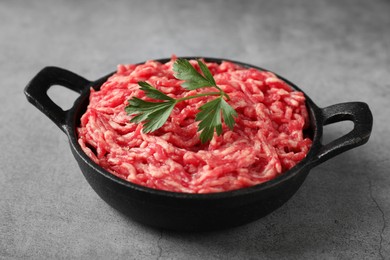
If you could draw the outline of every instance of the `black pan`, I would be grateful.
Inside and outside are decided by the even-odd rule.
[[[312,146],[305,159],[291,169],[275,179],[252,187],[226,192],[206,194],[192,194],[171,192],[153,189],[130,183],[113,175],[92,161],[83,151],[77,141],[76,128],[79,124],[79,119],[85,111],[89,101],[90,86],[98,90],[112,73],[93,82],[71,72],[57,67],[46,67],[37,74],[25,88],[27,99],[53,121],[68,137],[72,153],[77,161],[83,174],[91,186],[101,198],[114,208],[137,221],[151,226],[177,230],[210,230],[236,226],[256,220],[272,212],[284,204],[299,188],[312,168],[321,163],[345,151],[364,144],[368,141],[372,128],[373,120],[371,112],[367,104],[360,102],[341,103],[324,108],[317,107],[310,98],[306,96],[306,103],[310,117],[311,126],[307,133],[313,140]],[[60,85],[80,93],[80,97],[75,101],[71,109],[64,111],[48,97],[47,90],[54,85]],[[324,125],[349,120],[353,122],[354,126],[353,130],[341,137],[325,145],[321,143]],[[235,61],[231,61],[237,64],[261,70],[265,69]],[[220,63],[223,59],[205,58],[206,61]],[[296,85],[277,75],[295,89],[301,91]],[[166,62],[170,59],[161,59],[160,62]]]

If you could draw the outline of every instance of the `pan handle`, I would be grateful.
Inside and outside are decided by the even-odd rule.
[[[60,85],[77,92],[81,94],[84,90],[90,86],[91,82],[80,76],[74,73],[64,69],[56,67],[45,67],[29,82],[24,91],[28,101],[34,105],[53,121],[64,133],[66,129],[66,123],[67,113],[70,109],[65,111],[50,99],[47,93],[48,89],[54,85]]]
[[[310,164],[313,167],[339,154],[356,147],[365,144],[368,140],[370,136],[373,124],[373,116],[367,104],[362,102],[349,102],[347,103],[343,103],[337,104],[321,109],[320,112],[323,126],[325,125],[348,120],[353,122],[354,127],[350,132],[339,138],[325,145],[320,144],[320,146],[316,154]]]

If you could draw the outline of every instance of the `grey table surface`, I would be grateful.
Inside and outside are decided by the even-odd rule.
[[[0,114],[0,259],[55,259],[59,258],[80,259],[390,259],[390,159],[389,119],[390,67],[390,2],[385,0],[363,1],[302,1],[222,1],[4,1],[0,2]],[[314,168],[296,195],[277,211],[250,224],[225,230],[200,233],[181,233],[146,227],[124,217],[101,200],[86,182],[70,152],[66,136],[44,115],[26,101],[23,90],[28,81],[43,67],[53,65],[69,69],[89,79],[95,79],[112,71],[121,63],[134,63],[156,58],[168,57],[173,54],[221,57],[246,62],[275,71],[298,85],[321,107],[343,102],[363,101],[369,104],[374,116],[374,126],[371,138],[367,144],[344,153]],[[70,106],[78,95],[53,86],[49,93],[56,102],[65,108]],[[325,127],[325,140],[332,140],[351,130],[352,124],[339,123]]]

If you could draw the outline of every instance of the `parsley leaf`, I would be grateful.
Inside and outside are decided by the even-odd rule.
[[[233,130],[235,122],[234,117],[236,117],[238,116],[236,111],[222,98],[221,99],[221,108],[223,116],[224,121],[230,130]]]
[[[143,128],[143,132],[147,133],[152,132],[156,130],[162,126],[166,121],[171,113],[176,103],[176,100],[168,96],[155,88],[148,83],[142,81],[137,83],[142,87],[140,89],[144,91],[146,96],[152,98],[167,101],[161,102],[153,102],[147,101],[134,97],[128,101],[129,105],[124,109],[129,115],[138,114],[129,121],[137,124],[143,121],[147,121],[146,122]]]
[[[199,60],[197,60],[199,66],[204,76],[211,84],[211,86],[215,86],[216,87],[217,85],[210,71],[206,65],[202,62]]]
[[[145,91],[145,95],[151,98],[157,99],[160,100],[175,100],[155,88],[148,83],[144,81],[140,81],[139,83],[138,81],[138,85],[142,87],[139,89]]]
[[[215,82],[211,74],[206,65],[205,66],[202,62],[198,60],[198,64],[202,64],[204,66],[202,71],[204,74],[203,70],[208,71],[208,76],[204,76],[199,73],[191,64],[188,60],[178,58],[173,65],[173,69],[176,78],[185,81],[182,85],[185,88],[189,90],[193,90],[206,87],[216,86]]]
[[[202,144],[212,139],[214,131],[215,130],[218,135],[222,135],[222,130],[221,113],[222,111],[223,118],[226,125],[232,130],[235,122],[234,119],[237,115],[236,111],[224,100],[222,96],[221,96],[203,105],[199,108],[200,112],[196,115],[196,121],[200,121],[198,127],[198,131],[202,131],[200,137]]]

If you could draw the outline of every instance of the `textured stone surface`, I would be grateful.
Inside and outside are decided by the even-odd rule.
[[[363,1],[178,1],[65,1],[0,1],[0,74],[1,78],[0,113],[0,258],[139,259],[390,259],[390,254],[390,160],[389,119],[390,75],[390,2],[385,0]],[[87,184],[70,152],[66,137],[49,119],[27,102],[23,94],[24,85],[44,66],[53,65],[66,68],[90,79],[95,79],[114,70],[117,63],[132,63],[155,58],[168,57],[172,54],[223,57],[250,63],[276,71],[300,86],[320,107],[342,102],[360,100],[370,104],[375,120],[372,136],[368,144],[340,155],[320,165],[313,170],[297,194],[283,207],[266,217],[247,225],[223,231],[203,233],[178,233],[149,228],[128,220],[104,203]],[[340,123],[326,127],[326,140],[333,140],[350,129],[352,124]],[[53,87],[53,100],[57,92],[58,102],[69,106],[75,98],[74,93],[55,91]]]

